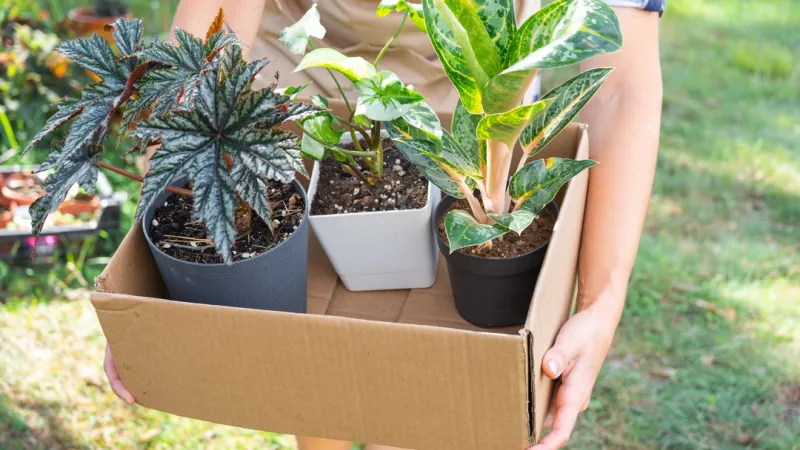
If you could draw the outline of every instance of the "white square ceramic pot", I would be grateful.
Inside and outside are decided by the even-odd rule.
[[[424,208],[409,210],[365,212],[328,215],[310,215],[309,220],[314,232],[345,287],[352,291],[405,289],[430,287],[435,282],[438,258],[435,236],[432,232],[431,222],[436,206],[441,198],[440,189],[428,182],[428,197]],[[313,205],[319,178],[319,163],[315,162],[308,191],[309,202]]]

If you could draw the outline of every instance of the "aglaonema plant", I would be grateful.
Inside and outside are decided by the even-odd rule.
[[[558,0],[540,10],[517,28],[513,0],[423,0],[423,12],[427,32],[447,75],[461,96],[451,123],[451,133],[445,132],[440,142],[430,137],[429,130],[401,117],[390,122],[387,128],[406,157],[419,166],[430,180],[451,196],[467,199],[471,211],[453,210],[446,215],[444,223],[451,251],[478,245],[491,246],[492,240],[511,232],[522,233],[554,197],[561,186],[584,170],[594,165],[595,161],[549,158],[528,162],[573,119],[609,76],[611,68],[589,69],[549,92],[539,102],[521,105],[531,83],[540,70],[575,64],[599,54],[619,50],[623,41],[614,11],[603,0]],[[513,150],[518,141],[525,152],[515,170],[511,171]],[[420,114],[431,115],[418,108]]]
[[[296,170],[305,174],[296,136],[274,128],[284,122],[299,119],[316,110],[312,106],[295,103],[287,96],[276,92],[274,84],[266,89],[253,90],[254,77],[268,64],[267,58],[245,63],[239,41],[224,23],[221,11],[203,40],[180,29],[175,30],[176,44],[157,41],[144,45],[142,20],[117,19],[114,23],[114,36],[119,53],[115,54],[107,41],[96,35],[63,43],[58,50],[75,62],[98,76],[100,81],[84,88],[80,99],[64,99],[58,105],[58,110],[28,145],[28,150],[60,126],[72,121],[64,142],[52,146],[52,151],[39,170],[53,170],[44,183],[47,193],[30,207],[34,235],[38,235],[48,214],[56,210],[72,186],[77,184],[92,193],[97,180],[98,169],[102,167],[143,182],[142,195],[134,218],[138,222],[161,192],[166,189],[178,194],[193,196],[193,218],[205,224],[208,236],[226,262],[232,262],[231,249],[235,238],[250,230],[250,207],[271,226],[267,187],[269,181],[292,182]],[[128,134],[141,140],[134,149],[160,144],[150,163],[145,179],[102,161],[105,141],[113,134],[112,122],[119,112],[121,116],[120,134]],[[193,184],[190,190],[169,185],[178,178],[186,178]]]
[[[328,48],[317,48],[312,38],[322,39],[326,31],[320,21],[320,15],[315,5],[295,24],[281,31],[281,39],[292,53],[305,55],[294,72],[316,67],[325,67],[333,79],[349,112],[348,117],[340,117],[327,110],[330,101],[319,94],[312,97],[313,104],[323,110],[296,123],[304,133],[301,148],[304,156],[316,161],[330,156],[348,173],[372,185],[383,176],[384,158],[381,130],[384,123],[412,114],[412,109],[424,104],[424,97],[415,91],[412,86],[404,85],[394,72],[376,69],[382,57],[399,35],[409,17],[418,26],[424,28],[420,5],[413,5],[401,0],[384,0],[378,8],[377,15],[383,16],[394,10],[401,11],[404,15],[398,28],[379,53],[373,63],[359,57],[348,57],[336,50]],[[353,108],[334,72],[343,76],[352,83],[359,96]],[[341,137],[348,132],[353,142],[354,150],[344,149],[339,145]],[[294,96],[308,85],[288,88]],[[441,135],[440,127],[431,130],[437,140]],[[367,173],[362,173],[360,162],[368,169]]]

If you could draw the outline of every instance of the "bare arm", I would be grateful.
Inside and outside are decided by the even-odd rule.
[[[176,11],[173,21],[173,28],[179,27],[197,36],[204,37],[209,26],[221,7],[224,11],[226,23],[233,29],[237,37],[248,46],[243,49],[246,57],[248,48],[252,45],[258,33],[265,4],[265,0],[181,0]]]
[[[655,171],[661,115],[662,85],[658,48],[658,14],[627,8],[615,8],[624,36],[623,48],[620,52],[595,58],[582,65],[582,71],[594,67],[615,67],[614,73],[582,112],[581,120],[589,124],[591,157],[601,163],[591,169],[579,267],[579,286],[578,311],[562,328],[553,347],[544,355],[543,364],[546,375],[552,378],[563,377],[551,408],[552,432],[533,448],[539,450],[560,448],[568,441],[579,412],[586,409],[597,376],[610,347],[624,304],[627,286],[639,243]]]

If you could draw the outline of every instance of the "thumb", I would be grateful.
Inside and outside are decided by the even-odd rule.
[[[575,339],[575,337],[568,333],[566,329],[562,329],[557,338],[555,343],[544,355],[542,365],[544,373],[551,379],[555,379],[562,375],[569,363],[578,357],[581,347],[580,339]]]

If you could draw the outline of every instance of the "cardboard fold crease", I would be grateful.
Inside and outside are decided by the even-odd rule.
[[[293,434],[384,444],[418,450],[521,450],[540,435],[553,383],[541,374],[541,358],[567,318],[575,295],[575,278],[588,174],[583,172],[558,194],[561,210],[525,325],[487,330],[473,327],[458,316],[452,301],[445,263],[440,259],[436,283],[431,288],[396,291],[348,292],[341,284],[312,233],[309,244],[308,315],[215,306],[164,300],[166,293],[140,227],[133,227],[100,277],[92,301],[126,387],[143,406],[179,415],[235,426]],[[584,125],[572,124],[544,149],[541,155],[587,159],[589,146]]]

